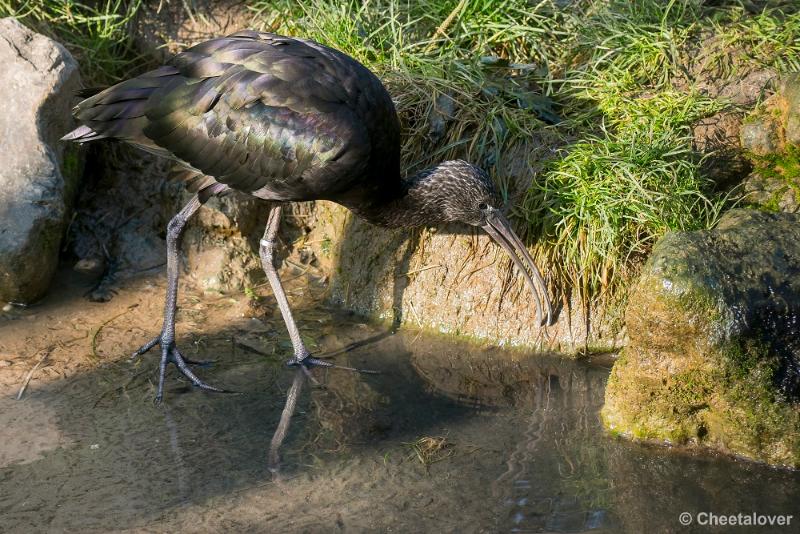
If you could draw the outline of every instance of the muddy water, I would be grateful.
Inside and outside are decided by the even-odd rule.
[[[339,371],[314,371],[320,384],[304,388],[284,446],[277,475],[267,468],[267,450],[293,376],[268,349],[270,332],[243,341],[236,331],[221,331],[189,352],[218,362],[197,372],[210,382],[237,392],[213,395],[192,389],[171,373],[163,406],[153,406],[154,356],[134,365],[119,359],[58,379],[32,385],[20,402],[7,394],[0,401],[0,532],[74,531],[231,532],[705,532],[709,529],[680,526],[680,512],[791,514],[800,522],[800,475],[725,458],[636,445],[604,435],[598,419],[610,363],[575,362],[482,349],[445,339],[403,332],[393,334],[328,310],[317,311],[317,327],[305,323],[304,332],[316,331],[319,353],[357,345],[335,359],[341,364],[379,369],[380,375],[360,375]],[[759,528],[755,532],[789,532],[798,530]]]

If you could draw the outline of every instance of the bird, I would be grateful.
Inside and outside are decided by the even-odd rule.
[[[162,66],[103,89],[87,89],[71,112],[79,125],[61,140],[84,143],[107,139],[117,140],[169,159],[187,171],[192,198],[167,224],[167,287],[161,332],[133,353],[137,358],[158,344],[161,352],[156,403],[162,402],[166,368],[171,362],[194,386],[211,391],[224,391],[199,379],[190,366],[196,363],[185,357],[176,345],[175,318],[177,307],[179,244],[186,222],[210,198],[236,191],[270,202],[265,231],[259,245],[259,257],[292,341],[293,354],[286,364],[305,370],[336,365],[315,357],[305,348],[273,261],[282,210],[287,202],[325,200],[340,204],[372,225],[393,228],[409,228],[458,222],[482,228],[505,250],[526,280],[534,297],[539,325],[551,325],[553,313],[545,282],[530,254],[502,212],[502,200],[486,170],[462,160],[445,161],[408,177],[401,172],[401,125],[390,94],[373,72],[345,53],[312,40],[252,30],[245,30],[199,43],[172,57]]]

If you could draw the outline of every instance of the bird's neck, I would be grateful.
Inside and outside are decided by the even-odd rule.
[[[402,228],[439,225],[445,222],[441,207],[441,196],[437,189],[437,184],[442,177],[440,171],[436,166],[399,180],[399,187],[381,200],[367,205],[346,206],[357,215],[375,225],[392,228]]]

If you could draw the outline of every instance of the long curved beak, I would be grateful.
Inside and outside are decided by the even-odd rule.
[[[514,233],[508,220],[499,212],[495,210],[487,216],[487,224],[481,226],[508,254],[516,266],[525,276],[535,297],[537,310],[537,319],[540,324],[548,325],[552,324],[552,309],[546,285],[541,274],[529,252],[518,236]],[[546,323],[543,319],[543,302],[546,309]]]

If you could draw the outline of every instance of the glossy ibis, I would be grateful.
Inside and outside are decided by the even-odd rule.
[[[173,160],[193,173],[194,198],[169,222],[167,234],[168,283],[162,332],[133,354],[139,356],[157,344],[162,348],[157,402],[162,399],[165,370],[170,361],[198,388],[220,391],[197,378],[175,344],[175,319],[178,273],[178,244],[185,223],[207,199],[233,189],[273,202],[260,248],[260,257],[290,335],[295,355],[287,363],[303,367],[333,365],[311,356],[303,344],[272,259],[284,201],[322,200],[337,202],[372,224],[389,227],[431,226],[456,221],[482,227],[507,252],[530,284],[536,304],[538,322],[551,323],[552,312],[545,284],[528,251],[499,210],[500,200],[486,172],[462,160],[448,161],[404,179],[400,167],[400,125],[393,102],[379,79],[359,62],[341,52],[309,40],[244,30],[226,37],[209,40],[178,54],[164,66],[108,88],[82,101],[72,111],[81,125],[62,139],[81,143],[106,138],[118,139]]]

